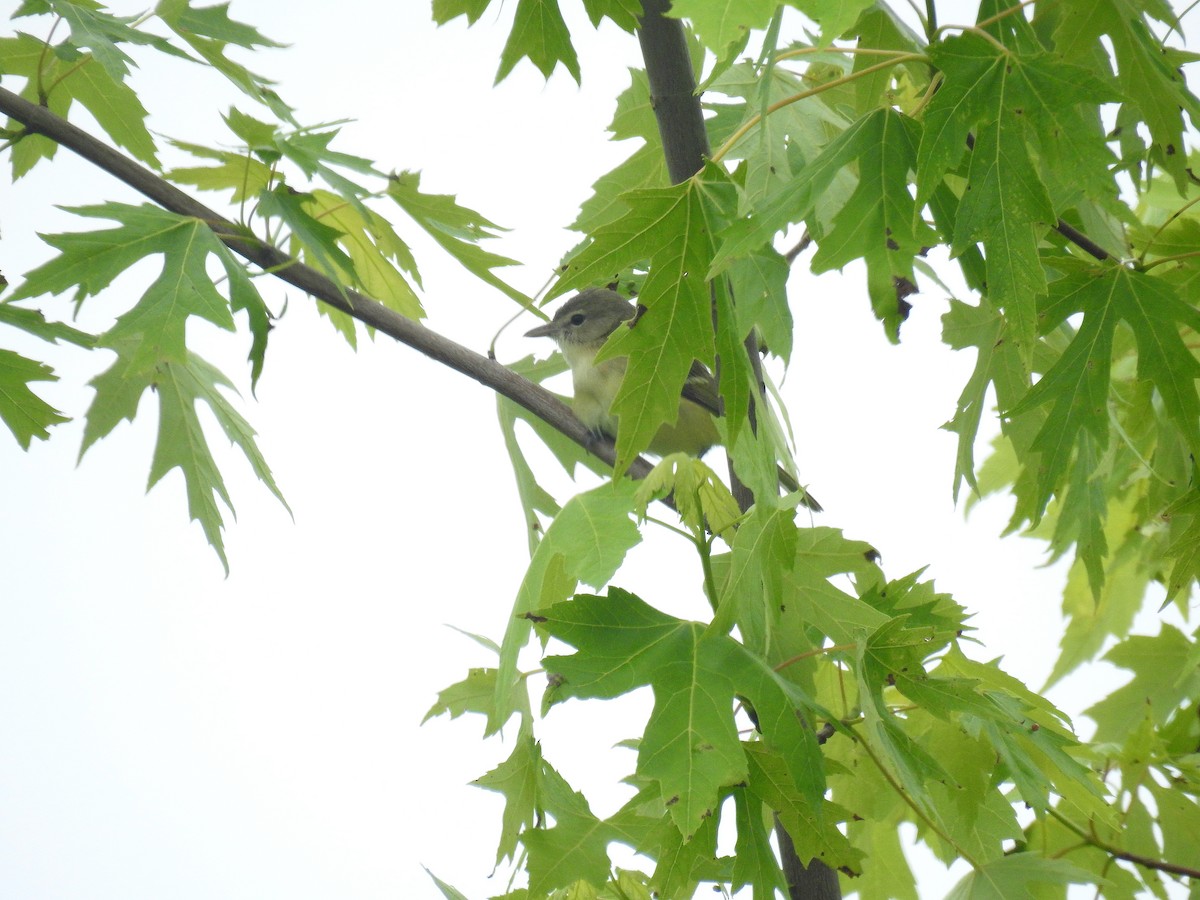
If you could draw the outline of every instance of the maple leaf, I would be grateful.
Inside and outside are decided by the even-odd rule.
[[[775,11],[777,4],[772,0],[720,0],[716,3],[709,0],[673,0],[669,13],[673,16],[688,19],[705,45],[721,55],[730,45],[743,40],[751,29],[760,29],[767,25]]]
[[[480,240],[493,237],[501,228],[473,210],[458,204],[453,196],[427,193],[420,190],[420,172],[406,171],[390,176],[386,194],[448,253],[476,277],[501,291],[527,309],[532,309],[533,303],[529,297],[494,274],[493,268],[516,265],[514,260],[489,252],[477,245]]]
[[[606,847],[614,835],[608,824],[594,815],[583,795],[573,789],[555,769],[543,760],[538,775],[538,791],[539,807],[553,817],[553,827],[526,829],[521,838],[529,853],[530,889],[540,895],[582,880],[594,885],[604,885],[611,866]]]
[[[799,795],[790,781],[785,761],[758,742],[748,743],[744,745],[749,767],[748,793],[776,813],[785,826],[801,860],[818,859],[831,868],[857,873],[861,870],[863,856],[832,823],[850,818],[840,808],[825,799],[815,808],[809,799]]]
[[[160,0],[154,11],[169,28],[191,47],[202,59],[222,74],[248,96],[265,105],[277,116],[286,121],[293,121],[291,108],[285,104],[271,86],[269,81],[230,59],[225,52],[230,45],[247,49],[279,47],[284,46],[266,37],[253,27],[230,18],[228,12],[230,4],[226,2],[204,7],[193,6],[190,0]]]
[[[88,4],[63,0],[39,0],[33,3],[26,3],[15,15],[19,16],[34,13],[51,13],[62,18],[69,26],[70,36],[57,50],[62,57],[69,57],[75,48],[90,50],[92,55],[104,68],[114,81],[121,82],[129,74],[133,61],[119,45],[124,44],[152,45],[161,51],[174,55],[182,55],[162,38],[129,26],[138,20],[138,16],[120,17],[107,12],[98,4]]]
[[[135,92],[89,55],[76,52],[74,58],[46,52],[46,45],[29,35],[19,34],[13,37],[0,38],[0,57],[3,61],[5,73],[21,76],[27,80],[20,94],[31,102],[44,103],[56,114],[67,118],[74,103],[82,105],[116,144],[151,166],[158,167],[155,142],[145,124],[148,113]],[[31,134],[13,146],[12,161],[14,178],[26,174],[39,160],[53,158],[58,144],[42,136]],[[45,99],[38,94],[47,85],[53,85]]]
[[[7,349],[0,348],[0,418],[13,434],[22,449],[28,449],[33,438],[44,440],[49,438],[49,427],[69,420],[32,391],[28,386],[31,381],[55,381],[57,377],[49,366]]]
[[[567,598],[581,582],[598,589],[606,584],[619,567],[627,552],[641,540],[640,532],[631,519],[637,484],[625,478],[573,496],[553,520],[536,548],[517,594],[502,644],[497,681],[495,707],[489,717],[487,733],[492,734],[499,730],[515,710],[512,697],[517,678],[517,655],[528,641],[531,623],[528,616]]]
[[[1175,428],[1194,454],[1200,455],[1200,400],[1196,386],[1200,365],[1180,335],[1180,327],[1200,328],[1200,312],[1179,298],[1170,284],[1154,276],[1115,266],[1072,271],[1052,285],[1042,317],[1043,332],[1058,327],[1070,314],[1083,313],[1077,333],[1053,365],[1019,402],[1005,413],[1015,420],[1046,404],[1051,406],[1031,446],[1038,454],[1035,512],[1038,517],[1051,495],[1066,478],[1074,452],[1088,440],[1099,450],[1107,446],[1109,435],[1108,405],[1114,333],[1118,322],[1123,320],[1132,331],[1137,347],[1137,376],[1155,387]]]
[[[254,442],[254,432],[220,392],[231,385],[221,373],[186,348],[186,324],[195,315],[224,329],[234,330],[233,309],[248,309],[252,325],[265,344],[266,308],[242,266],[203,222],[153,207],[111,203],[68,210],[84,217],[117,220],[118,227],[99,231],[42,236],[60,255],[29,272],[11,300],[74,289],[77,304],[107,287],[122,272],[146,256],[161,256],[162,270],[135,305],[121,315],[96,343],[118,354],[114,365],[91,382],[97,393],[87,413],[81,454],[124,419],[133,420],[141,397],[148,388],[156,390],[160,411],[159,430],[149,478],[150,487],[177,466],[184,474],[192,519],[198,519],[209,541],[227,568],[221,535],[223,521],[216,500],[231,503],[196,414],[196,402],[206,403],[229,440],[241,449],[257,475],[282,502],[282,497]],[[214,255],[229,277],[230,300],[220,295],[206,269],[209,257]],[[256,335],[256,350],[252,349],[253,373],[260,371],[263,347]]]
[[[1200,688],[1200,653],[1194,640],[1169,624],[1163,623],[1158,636],[1134,635],[1115,645],[1103,658],[1111,663],[1134,674],[1132,680],[1084,712],[1097,723],[1096,741],[1120,741],[1134,724],[1147,717],[1160,726],[1185,703],[1190,702]]]
[[[982,242],[986,258],[986,286],[991,300],[1003,310],[1026,367],[1031,365],[1037,331],[1037,298],[1046,293],[1046,277],[1037,251],[1037,229],[1054,223],[1059,215],[1030,152],[1033,140],[1055,159],[1065,158],[1082,130],[1079,108],[1112,99],[1113,91],[1087,70],[1066,64],[1044,52],[1018,55],[976,34],[966,33],[930,47],[930,57],[945,79],[927,108],[917,167],[918,203],[930,200],[946,172],[956,168],[970,146],[970,162],[953,229],[952,251],[959,254],[975,241]],[[1107,155],[1091,153],[1070,162],[1073,169],[1090,173],[1113,193]],[[1065,203],[1071,195],[1062,192],[1058,200]]]
[[[506,857],[513,857],[522,831],[533,827],[538,808],[541,768],[543,764],[540,745],[535,740],[528,722],[524,720],[509,757],[497,767],[474,781],[476,786],[500,793],[505,797],[505,807],[502,817],[501,835],[496,856],[497,865]]]
[[[474,24],[480,17],[490,4],[492,0],[433,0],[432,9],[434,21],[441,25],[446,23],[461,15],[466,17],[469,24]]]
[[[857,152],[859,179],[854,191],[833,220],[829,231],[821,239],[812,263],[814,273],[841,267],[857,259],[865,260],[868,272],[868,289],[876,316],[883,321],[892,340],[898,340],[900,325],[905,316],[899,306],[896,288],[897,279],[914,283],[913,258],[936,241],[936,233],[921,220],[909,188],[909,172],[915,167],[919,128],[914,121],[890,109],[882,109],[868,115],[862,124]]]
[[[638,775],[655,782],[679,832],[688,839],[715,813],[719,791],[746,778],[747,766],[733,718],[735,696],[744,696],[753,704],[764,740],[785,758],[790,777],[800,793],[815,804],[825,789],[819,747],[795,687],[785,682],[726,634],[706,634],[704,626],[662,614],[628,592],[611,587],[606,597],[583,595],[541,611],[537,628],[577,648],[575,655],[547,657],[544,665],[558,677],[549,695],[552,703],[572,697],[613,697],[647,684],[654,689],[655,705],[639,748]]]
[[[1101,36],[1106,35],[1111,42],[1124,104],[1136,110],[1148,129],[1157,162],[1171,172],[1181,190],[1186,180],[1186,157],[1183,138],[1184,112],[1195,122],[1200,118],[1200,104],[1150,28],[1146,18],[1147,11],[1178,29],[1180,25],[1167,4],[1145,4],[1132,0],[1066,0],[1048,18],[1056,26],[1052,36],[1057,50],[1079,64],[1099,70],[1097,74],[1107,75],[1110,64],[1106,53],[1102,62],[1093,49]]]
[[[501,54],[500,64],[495,79],[496,84],[503,80],[522,58],[528,58],[547,79],[558,65],[562,63],[578,84],[581,78],[578,58],[570,39],[570,35],[556,0],[518,0],[513,26]]]
[[[1060,886],[1074,883],[1091,884],[1096,880],[1092,873],[1060,859],[1048,859],[1031,852],[1022,852],[1009,856],[1005,856],[981,866],[964,877],[947,896],[946,900],[1010,900],[1015,897],[1040,896],[1034,893],[1034,885]]]

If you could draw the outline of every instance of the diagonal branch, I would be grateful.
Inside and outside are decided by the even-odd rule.
[[[262,241],[148,169],[45,108],[0,87],[0,111],[23,124],[28,131],[40,134],[71,150],[171,212],[201,220],[235,253],[289,284],[516,402],[610,465],[615,461],[612,442],[598,439],[574,414],[569,407],[547,390],[517,374],[496,361],[459,344],[357,292],[343,288],[328,277]],[[640,457],[628,470],[632,478],[645,477],[651,465]]]

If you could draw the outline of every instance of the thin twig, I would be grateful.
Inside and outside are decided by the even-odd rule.
[[[1145,856],[1118,848],[1086,832],[1053,808],[1046,811],[1062,825],[1082,839],[1086,844],[1115,858],[1151,869],[1189,878],[1200,878],[1200,869]]]
[[[1103,261],[1109,260],[1112,256],[1106,250],[1062,219],[1058,219],[1054,227],[1059,233],[1098,260]]]

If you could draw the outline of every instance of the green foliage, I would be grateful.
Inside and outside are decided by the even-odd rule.
[[[1197,878],[1199,654],[1195,635],[1165,623],[1154,636],[1129,634],[1136,614],[1152,596],[1186,613],[1200,573],[1200,200],[1189,149],[1200,108],[1179,70],[1192,56],[1167,42],[1181,25],[1162,0],[1065,0],[1008,7],[984,0],[974,22],[932,22],[881,2],[677,0],[708,111],[709,161],[688,180],[669,185],[649,79],[639,70],[617,101],[611,135],[639,146],[594,184],[551,296],[606,283],[636,294],[642,313],[600,352],[629,359],[618,395],[615,474],[509,399],[499,405],[533,555],[499,645],[496,663],[443,690],[428,715],[482,715],[487,736],[519,720],[507,758],[476,782],[504,799],[496,858],[528,876],[508,897],[690,897],[705,883],[772,897],[784,882],[769,836],[777,818],[805,863],[821,860],[864,898],[918,896],[897,830],[907,824],[938,859],[970,865],[951,897],[1062,897],[1068,884],[1088,884],[1100,896],[1163,895],[1169,879]],[[231,501],[196,410],[201,401],[273,494],[280,495],[247,423],[229,400],[231,381],[188,347],[189,329],[202,321],[233,332],[245,311],[252,387],[264,368],[272,315],[231,246],[267,243],[414,320],[424,314],[418,263],[393,215],[397,210],[464,269],[527,309],[533,301],[495,273],[515,261],[482,247],[503,229],[450,196],[422,192],[419,172],[382,173],[372,161],[336,150],[337,124],[302,125],[269,83],[226,53],[280,46],[218,6],[166,0],[139,20],[116,17],[91,0],[27,0],[17,13],[24,29],[0,38],[2,84],[64,119],[85,111],[110,141],[178,186],[217,194],[232,207],[220,239],[203,220],[115,202],[70,210],[117,226],[44,236],[57,255],[31,271],[0,307],[0,322],[42,339],[109,351],[116,360],[93,380],[83,450],[135,415],[148,388],[158,399],[159,425],[149,484],[180,468],[192,513],[223,561],[221,507]],[[911,293],[943,285],[929,251],[942,247],[971,293],[951,299],[942,338],[976,363],[946,427],[958,437],[952,491],[1009,492],[1016,500],[1010,527],[1045,539],[1051,557],[1073,560],[1064,593],[1065,628],[1052,682],[1101,655],[1132,678],[1088,709],[1096,735],[1082,743],[1062,712],[992,663],[967,656],[967,610],[919,575],[886,576],[871,545],[797,514],[799,493],[778,496],[777,463],[792,469],[783,429],[747,343],[782,368],[796,346],[785,288],[790,265],[813,243],[812,271],[844,270],[893,341],[901,341]],[[642,687],[654,694],[620,810],[605,819],[547,758],[536,728],[556,706],[589,698],[612,702]],[[226,110],[220,146],[155,136],[127,75],[144,62],[204,67],[235,84],[252,107]],[[710,466],[669,456],[638,485],[621,476],[676,409],[696,362],[718,372],[723,442],[754,503],[743,508]],[[660,511],[665,500],[678,518],[660,523],[696,550],[696,571],[672,583],[700,585],[711,614],[699,622],[664,611],[680,600],[622,588],[622,563]],[[548,78],[560,65],[578,82],[584,69],[558,0],[518,0],[497,71],[500,81],[526,59]],[[46,362],[0,347],[0,416],[23,448],[66,419],[30,387],[56,377]],[[93,338],[34,305],[70,291],[77,308],[135,268],[158,275]],[[618,476],[561,501],[524,450],[523,420],[565,468]],[[55,158],[54,141],[11,121],[4,131],[14,179]],[[634,0],[583,0],[587,19],[634,32],[642,6]],[[547,685],[539,715],[519,661],[534,634],[556,649],[540,662]],[[492,0],[432,0],[434,20],[479,22]],[[995,404],[1001,433],[982,467],[974,455],[984,416]],[[562,361],[520,361],[513,370],[537,380],[562,371]],[[610,844],[635,850],[646,872],[613,868]],[[349,342],[358,340],[353,318],[325,311]],[[443,896],[463,896],[434,876]]]

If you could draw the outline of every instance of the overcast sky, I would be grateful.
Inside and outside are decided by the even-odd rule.
[[[381,898],[438,896],[422,865],[476,899],[506,891],[505,875],[491,876],[502,799],[467,785],[510,752],[501,740],[481,744],[482,721],[419,722],[439,690],[492,658],[448,625],[500,639],[527,557],[524,525],[488,391],[382,337],[352,352],[296,291],[288,292],[255,401],[249,394],[245,338],[193,329],[198,345],[240,385],[248,417],[296,520],[259,486],[240,457],[215,441],[238,514],[226,530],[230,577],[188,519],[178,470],[143,497],[156,422],[153,400],[76,464],[82,425],[71,422],[26,453],[0,433],[0,542],[5,566],[0,605],[0,893],[12,898]],[[547,86],[527,62],[495,90],[491,86],[512,11],[435,29],[424,0],[288,4],[234,0],[231,14],[294,46],[253,59],[307,123],[352,118],[335,147],[375,159],[383,169],[421,169],[424,189],[449,193],[513,231],[489,248],[527,263],[507,275],[533,294],[576,238],[564,230],[595,179],[633,149],[606,141],[604,130],[638,53],[634,37],[571,17],[584,75],[580,88],[561,70]],[[921,568],[976,614],[979,660],[1004,655],[1008,669],[1038,687],[1052,667],[1063,569],[1039,569],[1041,546],[1021,539],[998,540],[1010,505],[989,500],[966,520],[951,500],[954,436],[942,430],[973,361],[938,342],[946,291],[926,283],[898,348],[888,344],[871,315],[860,272],[814,278],[797,272],[788,288],[798,324],[796,361],[784,389],[797,430],[801,472],[829,511],[819,520],[878,546],[890,578]],[[34,233],[87,227],[51,205],[135,199],[128,191],[64,153],[13,187],[0,182],[0,268],[11,281],[49,255]],[[628,796],[615,782],[633,766],[632,754],[608,747],[639,732],[647,696],[557,707],[540,729],[547,757],[607,815]],[[200,70],[147,57],[136,79],[156,131],[188,141],[233,143],[218,115],[232,103],[254,115],[253,105]],[[413,229],[400,225],[423,267],[430,326],[480,351],[516,309],[508,299],[455,270]],[[635,552],[619,583],[680,615],[703,616],[698,573],[681,541],[659,534]],[[109,364],[107,357],[31,343],[27,352],[50,353],[63,381],[39,388],[59,409],[79,418],[91,399],[84,382]],[[1116,677],[1101,665],[1051,694],[1074,716]],[[81,327],[99,330],[132,301],[133,276],[82,308]],[[957,878],[922,854],[922,896],[939,896]],[[520,338],[529,320],[500,339],[502,361],[548,348]],[[663,587],[667,571],[686,572],[686,591]],[[546,465],[547,479],[565,498],[568,482]],[[283,307],[284,291],[263,285],[272,307]],[[69,318],[65,297],[49,309]]]

